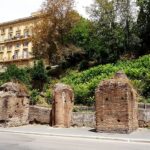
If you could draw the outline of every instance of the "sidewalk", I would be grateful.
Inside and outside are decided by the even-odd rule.
[[[93,139],[108,140],[115,141],[132,142],[149,143],[150,145],[150,129],[139,129],[136,131],[130,134],[121,134],[103,133],[98,133],[94,132],[94,129],[90,128],[70,128],[66,129],[62,128],[54,128],[44,125],[27,125],[27,126],[8,128],[0,128],[0,132],[4,132],[22,134],[28,134],[37,135],[54,136],[64,137],[77,138],[84,138]]]

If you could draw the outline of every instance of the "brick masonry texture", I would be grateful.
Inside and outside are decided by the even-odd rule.
[[[0,87],[0,126],[5,127],[12,127],[19,126],[23,125],[28,124],[29,105],[29,102],[27,90],[26,91],[25,87],[17,83],[14,83],[10,82],[5,84]]]
[[[130,83],[126,75],[121,72],[117,72],[114,78],[112,79],[103,81],[97,88],[95,93],[96,101],[96,131],[99,132],[105,132],[124,133],[129,133],[137,129],[138,127],[138,105],[137,101],[138,97],[136,92]]]
[[[51,125],[57,127],[65,127],[67,128],[71,126],[71,119],[73,107],[74,101],[74,94],[72,88],[70,86],[63,84],[59,83],[54,86],[53,95],[53,101],[51,117]]]
[[[50,123],[52,119],[50,113],[51,115],[51,108],[48,108],[36,106],[29,106],[28,92],[27,91],[22,85],[15,83],[10,82],[5,84],[0,87],[0,126],[4,127],[8,127],[21,126],[30,123],[46,124],[50,124]],[[79,107],[79,112],[74,112],[70,114],[69,125],[77,127],[81,127],[83,126],[96,128],[96,122],[94,109],[92,106],[92,110],[90,107],[90,112],[88,108],[81,107],[80,109]],[[150,127],[150,105],[146,104],[139,104],[138,109],[138,119],[139,127]],[[72,94],[71,96],[72,102],[74,97]],[[72,112],[72,107],[73,103],[71,106],[71,110]],[[83,110],[84,112],[81,111]]]

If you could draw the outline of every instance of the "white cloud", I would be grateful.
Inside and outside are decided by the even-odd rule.
[[[28,16],[33,12],[39,9],[41,4],[43,0],[0,0],[0,22],[6,21],[19,18]]]
[[[86,7],[90,6],[93,2],[95,0],[76,0],[76,8],[80,14],[84,16],[84,17],[88,17],[89,16],[86,11]]]
[[[42,3],[45,0],[0,0],[0,22],[8,21],[11,20],[20,18],[30,16],[31,13],[37,11],[40,7]],[[85,7],[90,5],[93,0],[76,0],[77,9],[79,12],[81,14],[86,17],[87,15],[85,9]]]

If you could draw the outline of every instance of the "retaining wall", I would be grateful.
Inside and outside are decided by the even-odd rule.
[[[34,124],[32,123],[43,124],[49,124],[50,122],[50,115],[51,109],[43,107],[34,106],[30,106],[29,113],[29,123]]]
[[[40,107],[36,106],[30,106],[29,115],[29,122],[31,123],[48,124],[50,123],[50,115],[51,109],[49,108]],[[85,112],[73,112],[72,115],[72,126],[76,126],[80,127],[84,126],[91,127],[95,127],[95,112],[91,112],[87,111],[88,112],[83,111]],[[140,127],[150,127],[150,104],[139,104],[138,113],[139,128]]]

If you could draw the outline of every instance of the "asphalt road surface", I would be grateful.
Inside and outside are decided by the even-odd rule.
[[[108,141],[85,139],[78,138],[52,137],[48,136],[30,135],[21,134],[7,133],[0,133],[0,150],[150,150],[150,142],[149,144],[141,143],[131,143]]]

